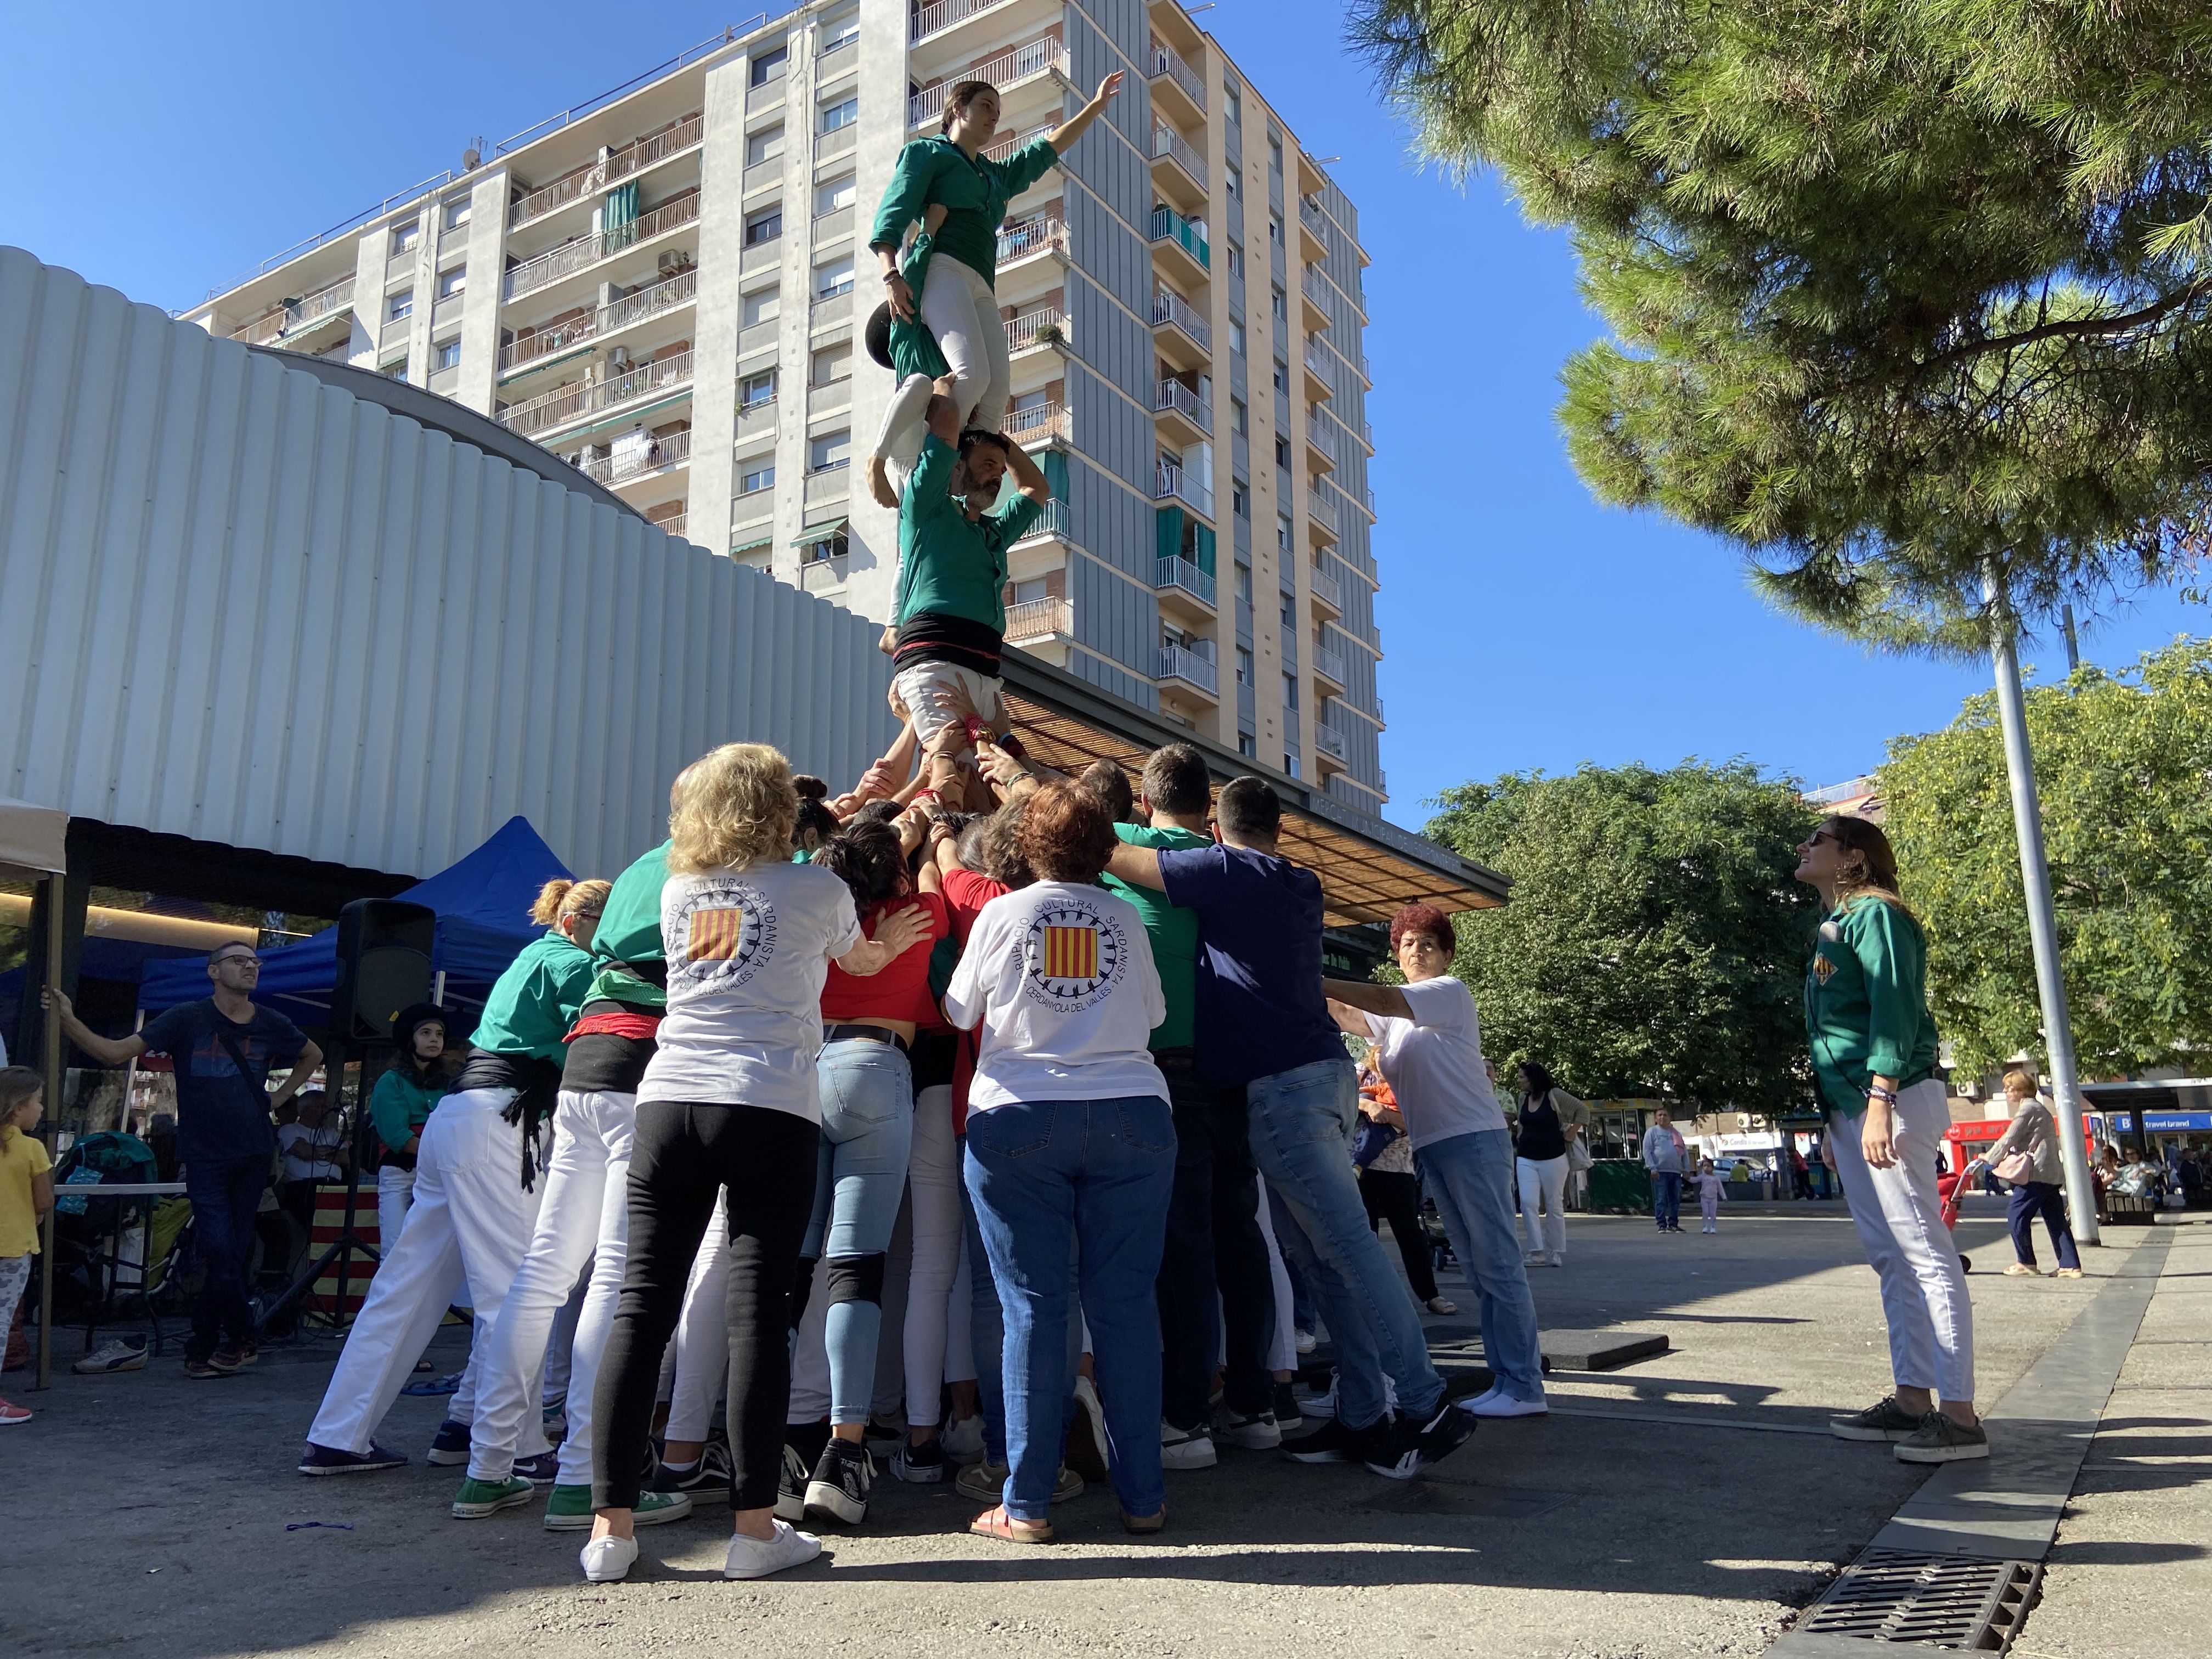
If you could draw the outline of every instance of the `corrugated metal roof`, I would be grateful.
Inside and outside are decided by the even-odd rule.
[[[0,248],[0,793],[89,818],[361,867],[418,875],[444,867],[520,811],[576,871],[608,875],[659,837],[668,779],[712,744],[741,738],[776,743],[804,769],[849,780],[889,744],[888,665],[866,620],[666,534],[578,481],[544,477],[267,354],[251,352],[13,248]]]

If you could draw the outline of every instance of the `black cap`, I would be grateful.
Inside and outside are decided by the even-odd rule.
[[[438,1023],[450,1038],[453,1031],[453,1019],[448,1011],[434,1003],[425,1002],[410,1006],[401,1011],[392,1023],[393,1041],[404,1048],[411,1050],[414,1031],[422,1024],[433,1022]]]

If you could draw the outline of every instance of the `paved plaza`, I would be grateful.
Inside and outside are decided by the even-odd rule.
[[[64,1374],[0,1451],[15,1592],[0,1601],[0,1652],[191,1658],[240,1653],[434,1656],[526,1650],[537,1659],[619,1651],[900,1656],[1348,1656],[1461,1654],[1634,1659],[1766,1652],[1836,1571],[1899,1514],[1986,1514],[1988,1493],[1947,1508],[1925,1471],[1826,1434],[1825,1418],[1887,1391],[1887,1352],[1876,1289],[1840,1204],[1729,1209],[1719,1236],[1657,1236],[1647,1220],[1573,1217],[1566,1267],[1531,1273],[1547,1330],[1613,1328],[1665,1334],[1672,1351],[1611,1374],[1554,1372],[1549,1419],[1488,1425],[1441,1470],[1411,1486],[1229,1449],[1216,1470],[1170,1475],[1170,1530],[1157,1542],[1123,1535],[1109,1495],[1093,1490],[1055,1515],[1062,1543],[1026,1549],[966,1537],[972,1504],[943,1488],[880,1484],[866,1529],[829,1538],[823,1560],[769,1583],[724,1583],[719,1514],[640,1534],[646,1553],[625,1584],[584,1586],[574,1535],[543,1532],[533,1508],[468,1523],[446,1515],[459,1472],[421,1464],[441,1402],[403,1398],[381,1437],[418,1460],[395,1474],[309,1482],[291,1469],[336,1348],[319,1338],[270,1350],[255,1370],[223,1382],[186,1382],[173,1352],[143,1372],[88,1380]],[[2118,1366],[2094,1438],[2038,1420],[2035,1469],[2080,1459],[2037,1607],[2014,1651],[2112,1659],[2164,1651],[2212,1608],[2212,1225],[2110,1231],[2084,1281],[2005,1279],[2000,1200],[1973,1198],[1959,1235],[1973,1258],[1982,1402],[1993,1424],[1991,1473],[2007,1475],[2006,1413],[2027,1420],[2057,1376]],[[1468,1366],[1472,1298],[1451,1274],[1443,1288],[1470,1312],[1430,1321],[1440,1363]],[[461,1334],[448,1329],[432,1352],[447,1370],[461,1363]],[[2033,1498],[1990,1498],[2033,1532]]]

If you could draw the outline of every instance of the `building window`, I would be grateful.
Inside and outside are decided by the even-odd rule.
[[[1235,168],[1231,167],[1224,171],[1224,191],[1232,202],[1241,199],[1241,182]],[[1242,275],[1242,260],[1241,249],[1232,252],[1232,274]]]
[[[459,368],[461,357],[461,342],[456,337],[436,344],[434,348],[434,367],[439,370]]]
[[[412,313],[412,289],[409,289],[391,295],[387,301],[388,320],[398,321],[409,318]]]
[[[769,288],[744,295],[741,301],[741,325],[746,328],[776,320],[780,315],[780,289]]]
[[[740,396],[740,409],[750,410],[774,402],[777,394],[777,374],[774,368],[746,377],[741,381]]]
[[[1291,550],[1293,544],[1293,533],[1291,521],[1288,515],[1278,514],[1278,550],[1287,553]]]
[[[752,135],[747,141],[746,164],[748,167],[780,159],[784,153],[785,128],[780,124]]]
[[[1286,365],[1278,361],[1273,368],[1273,382],[1274,390],[1279,394],[1288,395],[1288,376]]]
[[[788,52],[787,46],[780,45],[754,57],[750,66],[750,85],[757,88],[784,78],[787,67]]]
[[[1274,439],[1275,464],[1279,470],[1289,471],[1291,465],[1289,441],[1279,434]]]
[[[1241,125],[1241,90],[1237,82],[1226,77],[1224,82],[1224,115],[1229,121]]]
[[[472,200],[467,197],[445,204],[443,229],[447,232],[455,231],[469,224],[472,216]]]
[[[821,435],[811,440],[809,447],[809,469],[812,473],[843,469],[849,465],[851,439],[849,428]]]
[[[817,298],[825,300],[850,293],[854,284],[854,260],[849,254],[815,268],[815,291]]]
[[[836,533],[807,543],[802,550],[800,562],[804,564],[821,563],[846,559],[849,552],[849,540],[848,532],[840,530]]]
[[[1269,239],[1272,245],[1279,248],[1285,247],[1285,222],[1281,215],[1271,213],[1269,219]]]
[[[1287,306],[1285,291],[1278,286],[1271,290],[1271,311],[1275,320],[1279,324],[1287,325]]]
[[[1236,650],[1236,675],[1238,684],[1247,686],[1255,686],[1254,653],[1250,649],[1240,646]]]
[[[1243,249],[1234,242],[1227,244],[1227,270],[1231,276],[1241,279],[1244,274]],[[1233,196],[1235,192],[1232,185],[1230,194]]]
[[[1232,479],[1231,494],[1232,513],[1236,517],[1249,517],[1249,505],[1247,484],[1242,479]]]
[[[1294,637],[1297,625],[1294,596],[1282,592],[1279,597],[1279,608],[1280,623],[1286,632]],[[1290,706],[1297,707],[1294,699]]]
[[[814,211],[817,217],[854,206],[856,200],[856,179],[854,174],[848,174],[819,185],[816,192]]]
[[[851,343],[848,342],[815,353],[811,366],[811,384],[816,386],[825,386],[842,383],[851,379],[853,357]]]
[[[450,298],[463,292],[466,286],[466,267],[463,264],[439,274],[436,288],[437,297],[441,300]]]
[[[857,16],[850,16],[838,21],[824,25],[821,55],[826,55],[857,43],[860,32]]]
[[[391,252],[394,257],[411,252],[417,246],[420,240],[420,222],[418,219],[395,228],[392,234]]]
[[[770,490],[775,487],[775,471],[773,463],[741,472],[738,493],[742,495],[750,495]]]
[[[832,132],[855,125],[858,118],[858,100],[856,96],[848,98],[835,105],[823,106],[820,111],[817,131],[823,133]]]
[[[1232,397],[1231,400],[1232,431],[1237,434],[1249,436],[1249,407],[1243,400]]]
[[[1296,711],[1299,707],[1299,684],[1296,675],[1287,672],[1283,675],[1284,705],[1286,709]]]
[[[1235,586],[1237,598],[1249,606],[1253,602],[1253,575],[1251,568],[1248,563],[1239,562],[1236,565]]]
[[[1268,136],[1269,161],[1271,171],[1277,173],[1283,173],[1285,162],[1285,149],[1280,136],[1271,131]]]
[[[780,202],[769,207],[757,210],[746,216],[744,226],[744,245],[749,247],[761,246],[776,240],[781,235],[782,226],[781,205]]]
[[[1040,602],[1050,597],[1048,578],[1037,577],[1017,582],[1012,585],[1012,604],[1026,604]]]
[[[1229,327],[1229,340],[1231,351],[1237,355],[1245,355],[1247,349],[1245,331],[1242,323],[1231,319]]]
[[[1247,758],[1256,758],[1256,740],[1254,734],[1240,732],[1237,739],[1238,753]]]
[[[1285,751],[1284,757],[1283,769],[1286,775],[1294,779],[1300,777],[1298,757]]]
[[[404,381],[407,371],[407,359],[403,356],[381,364],[378,372],[386,378]]]

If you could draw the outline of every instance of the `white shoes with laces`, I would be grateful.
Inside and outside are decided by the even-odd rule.
[[[1495,1384],[1490,1390],[1471,1401],[1464,1402],[1462,1408],[1479,1418],[1496,1419],[1544,1416],[1549,1413],[1546,1400],[1523,1401],[1505,1393]]]
[[[622,1581],[638,1557],[639,1550],[635,1538],[611,1536],[591,1540],[580,1551],[580,1560],[586,1580],[592,1583],[611,1583]]]
[[[812,1560],[820,1554],[823,1547],[817,1535],[797,1530],[781,1520],[771,1521],[775,1536],[764,1540],[740,1534],[732,1536],[723,1574],[726,1579],[751,1579],[763,1577]]]

